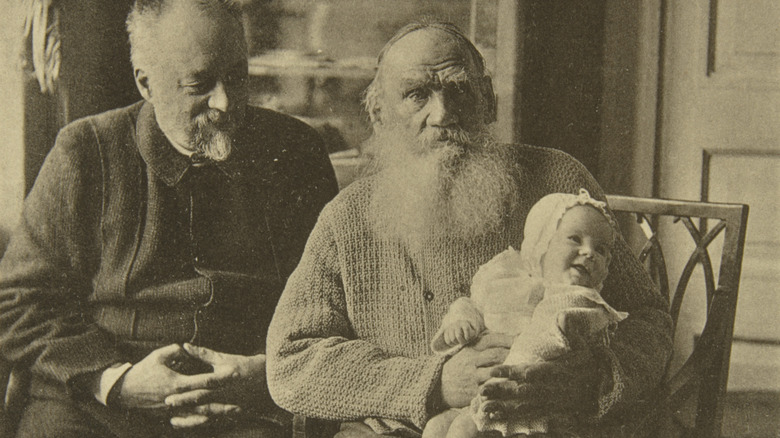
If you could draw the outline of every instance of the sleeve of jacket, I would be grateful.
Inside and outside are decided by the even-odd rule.
[[[609,346],[604,348],[601,355],[602,365],[614,378],[602,382],[597,417],[602,417],[615,408],[626,407],[641,400],[660,383],[667,362],[672,353],[672,335],[671,320],[666,302],[652,283],[647,273],[634,256],[621,236],[618,240],[610,268],[610,274],[604,284],[602,295],[616,310],[628,312],[628,317],[619,323]]]
[[[275,131],[262,134],[268,136],[268,142],[275,144],[282,141],[274,152],[274,170],[272,174],[260,176],[271,179],[275,192],[270,207],[273,219],[272,224],[277,240],[283,243],[284,252],[280,253],[282,271],[288,275],[295,269],[303,252],[307,240],[323,208],[338,192],[338,184],[324,143],[320,135],[311,127],[301,122],[279,114],[273,114],[271,121],[276,123]]]
[[[445,356],[430,355],[415,359],[390,355],[372,343],[360,339],[352,330],[345,302],[336,243],[330,229],[328,212],[331,204],[323,212],[308,242],[299,266],[291,276],[283,293],[269,328],[267,373],[270,393],[276,403],[283,408],[297,414],[331,420],[354,420],[369,417],[391,418],[412,424],[421,430],[431,413],[432,396],[437,387]]]
[[[302,185],[297,197],[298,201],[301,205],[299,220],[303,221],[303,228],[305,232],[302,236],[302,241],[298,254],[302,253],[306,241],[317,220],[320,213],[326,204],[333,199],[338,192],[338,185],[333,167],[330,161],[325,144],[320,136],[313,129],[309,128],[309,138],[301,143],[308,145],[303,163],[295,168],[289,169],[289,177],[299,180]]]
[[[4,359],[30,367],[34,373],[65,383],[80,374],[101,370],[120,358],[107,335],[91,323],[86,301],[92,292],[91,279],[96,269],[99,252],[99,236],[102,184],[101,162],[94,134],[88,121],[81,120],[63,129],[42,168],[32,190],[25,201],[21,220],[0,263],[0,351]]]
[[[668,359],[672,351],[671,319],[668,310],[668,305],[619,232],[608,274],[601,294],[607,302],[619,311],[628,312],[628,318],[620,322],[609,347],[598,348],[595,352],[604,375],[600,387],[596,418],[601,418],[608,413],[638,401],[659,384]],[[586,188],[596,199],[605,200],[604,192],[589,172],[577,160],[569,159],[572,163],[569,167],[577,176],[569,179],[575,183],[566,191],[574,193],[581,187]]]

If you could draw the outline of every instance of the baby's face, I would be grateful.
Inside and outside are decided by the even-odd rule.
[[[542,274],[545,279],[553,282],[594,288],[603,282],[608,273],[608,266],[611,260],[611,250],[613,239],[613,231],[606,218],[593,207],[585,206],[577,206],[568,210],[561,219],[559,224],[549,244],[548,249],[542,260]]]

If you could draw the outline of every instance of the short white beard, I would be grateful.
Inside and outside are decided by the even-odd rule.
[[[220,162],[226,160],[232,151],[234,124],[227,114],[211,108],[209,111],[198,115],[195,120],[196,126],[192,137],[191,146],[196,152],[205,158],[216,162]]]
[[[375,155],[369,171],[376,174],[376,184],[373,190],[370,207],[370,220],[377,233],[385,239],[399,241],[408,247],[414,248],[435,238],[468,239],[498,230],[503,224],[505,216],[515,208],[517,196],[516,168],[511,161],[508,146],[497,144],[485,128],[478,133],[470,134],[460,130],[431,130],[416,138],[401,138],[396,129],[377,127],[367,146]]]

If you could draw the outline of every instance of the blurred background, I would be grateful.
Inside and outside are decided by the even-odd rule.
[[[482,52],[492,73],[498,101],[497,135],[501,141],[526,143],[565,150],[584,163],[608,193],[695,200],[748,203],[751,207],[734,338],[723,436],[780,436],[780,287],[780,227],[778,223],[780,188],[780,2],[773,0],[556,0],[243,0],[246,35],[250,52],[251,103],[289,113],[315,126],[325,136],[342,188],[356,177],[361,160],[361,144],[371,133],[361,102],[362,93],[374,74],[376,53],[396,29],[420,16],[449,20],[462,28]],[[0,28],[0,255],[19,216],[23,200],[60,128],[72,120],[139,100],[133,81],[124,22],[131,0],[24,0],[5,2]],[[695,300],[685,305],[675,348],[685,353],[704,320],[704,305]]]

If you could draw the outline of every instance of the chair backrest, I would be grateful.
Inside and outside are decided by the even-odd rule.
[[[610,208],[620,217],[622,212],[633,216],[644,235],[645,243],[637,252],[637,256],[646,266],[670,304],[670,311],[676,330],[684,295],[700,292],[706,294],[706,322],[700,335],[695,340],[692,352],[679,369],[671,370],[667,365],[667,372],[656,399],[657,413],[648,415],[658,421],[658,415],[671,414],[676,425],[687,430],[686,436],[709,437],[720,437],[722,414],[722,399],[726,389],[733,331],[748,215],[748,205],[695,202],[607,195]],[[693,250],[681,258],[685,260],[678,278],[670,278],[667,264],[671,252],[685,246],[675,239],[671,242],[658,234],[668,232],[675,227],[682,227],[691,240]],[[680,415],[693,402],[695,406],[695,417],[690,419]],[[696,271],[703,275],[702,282],[689,282]],[[714,264],[712,253],[720,247],[719,264]],[[691,284],[703,285],[703,291],[689,290]],[[723,244],[710,245],[717,240]],[[720,265],[717,274],[713,267]]]

